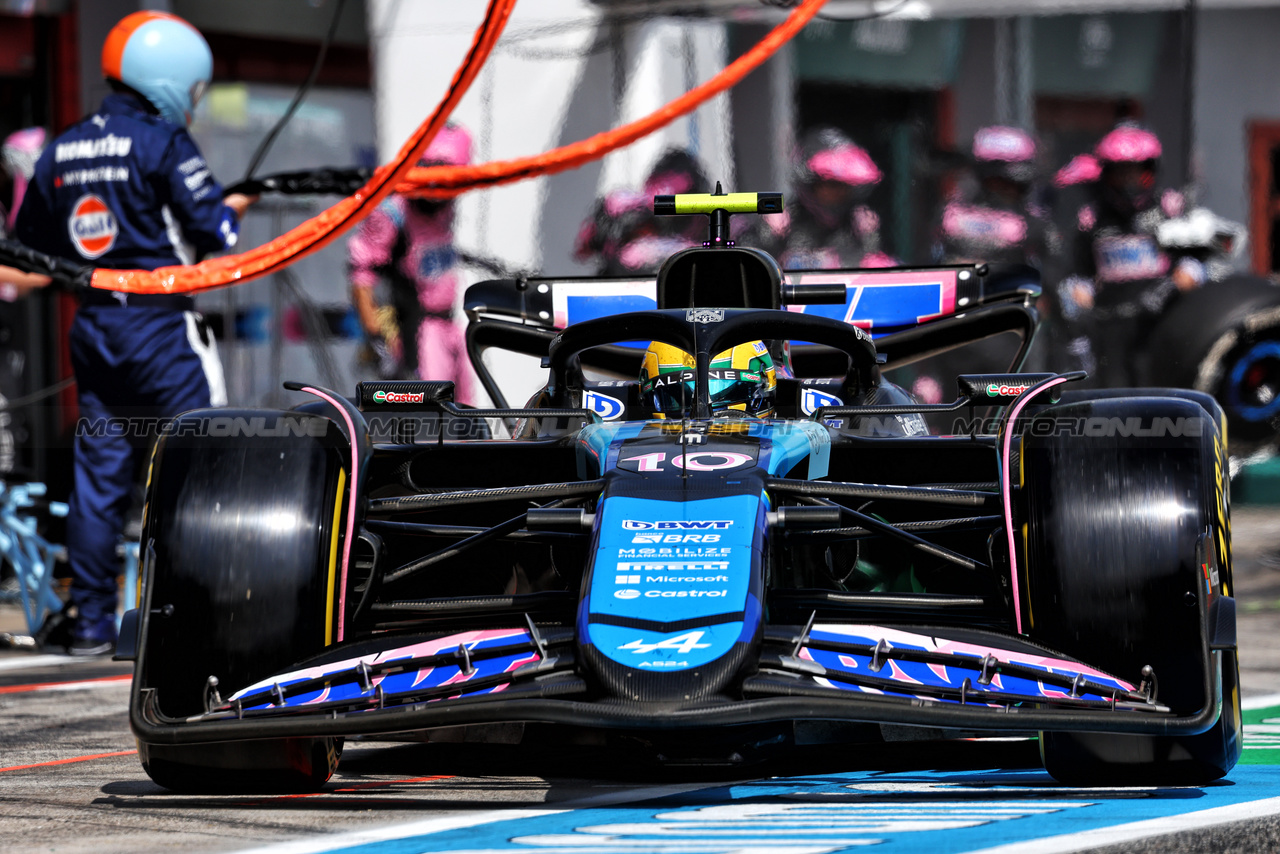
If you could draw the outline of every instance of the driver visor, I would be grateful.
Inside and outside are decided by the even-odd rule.
[[[687,409],[691,409],[696,401],[696,374],[692,369],[660,375],[645,385],[644,391],[653,411],[665,414],[678,414]],[[715,369],[710,371],[709,386],[712,412],[722,410],[734,404],[748,403],[762,380],[760,373],[741,370],[725,370]]]

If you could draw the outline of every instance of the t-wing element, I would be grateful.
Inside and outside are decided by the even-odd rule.
[[[783,213],[783,194],[776,192],[746,193],[724,193],[721,184],[717,181],[715,192],[710,194],[655,195],[654,200],[654,215],[676,215],[705,214],[709,217],[708,239],[703,246],[712,247],[727,247],[735,245],[730,238],[729,221],[732,213]]]

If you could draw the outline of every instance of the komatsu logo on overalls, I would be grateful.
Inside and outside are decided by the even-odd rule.
[[[623,530],[711,530],[726,529],[732,527],[732,521],[717,520],[713,521],[693,520],[654,521],[632,520],[628,519],[622,522]]]

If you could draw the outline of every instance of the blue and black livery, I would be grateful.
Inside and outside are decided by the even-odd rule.
[[[493,345],[540,356],[549,376],[526,406],[475,410],[454,404],[449,383],[363,383],[354,403],[327,389],[290,384],[316,397],[296,410],[229,413],[265,423],[271,438],[252,441],[199,429],[222,412],[184,414],[153,456],[145,539],[149,546],[143,606],[126,620],[124,657],[137,661],[130,715],[148,774],[168,788],[241,787],[267,773],[300,788],[324,782],[342,736],[534,722],[540,738],[622,736],[656,762],[674,744],[682,761],[739,762],[762,745],[797,750],[800,721],[823,721],[1042,732],[1046,769],[1068,783],[1198,783],[1228,774],[1239,755],[1239,717],[1221,409],[1205,394],[1170,391],[1117,395],[1064,390],[1077,374],[958,375],[954,402],[924,405],[889,380],[895,370],[1004,331],[1023,337],[1012,367],[1019,368],[1036,321],[1034,287],[988,288],[978,267],[923,270],[922,278],[957,282],[955,311],[878,338],[840,317],[783,310],[811,299],[837,305],[852,285],[787,281],[768,255],[732,247],[724,217],[705,246],[673,255],[652,284],[656,307],[556,327],[529,314],[530,282],[486,283],[473,290],[468,340],[475,363]],[[714,417],[707,380],[713,355],[744,341],[765,341],[782,365],[774,418]],[[640,351],[623,343],[663,341],[695,357],[695,392],[682,416],[654,419],[637,392]],[[1150,504],[1166,508],[1137,527],[1121,509]],[[1138,418],[1142,432],[1076,429]],[[819,726],[835,740],[866,729]],[[224,524],[201,523],[219,506]]]

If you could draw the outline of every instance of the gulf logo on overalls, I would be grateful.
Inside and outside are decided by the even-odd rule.
[[[75,203],[69,221],[69,233],[72,241],[79,253],[86,258],[97,258],[111,249],[114,244],[118,231],[117,219],[104,201],[98,195],[86,194]]]

